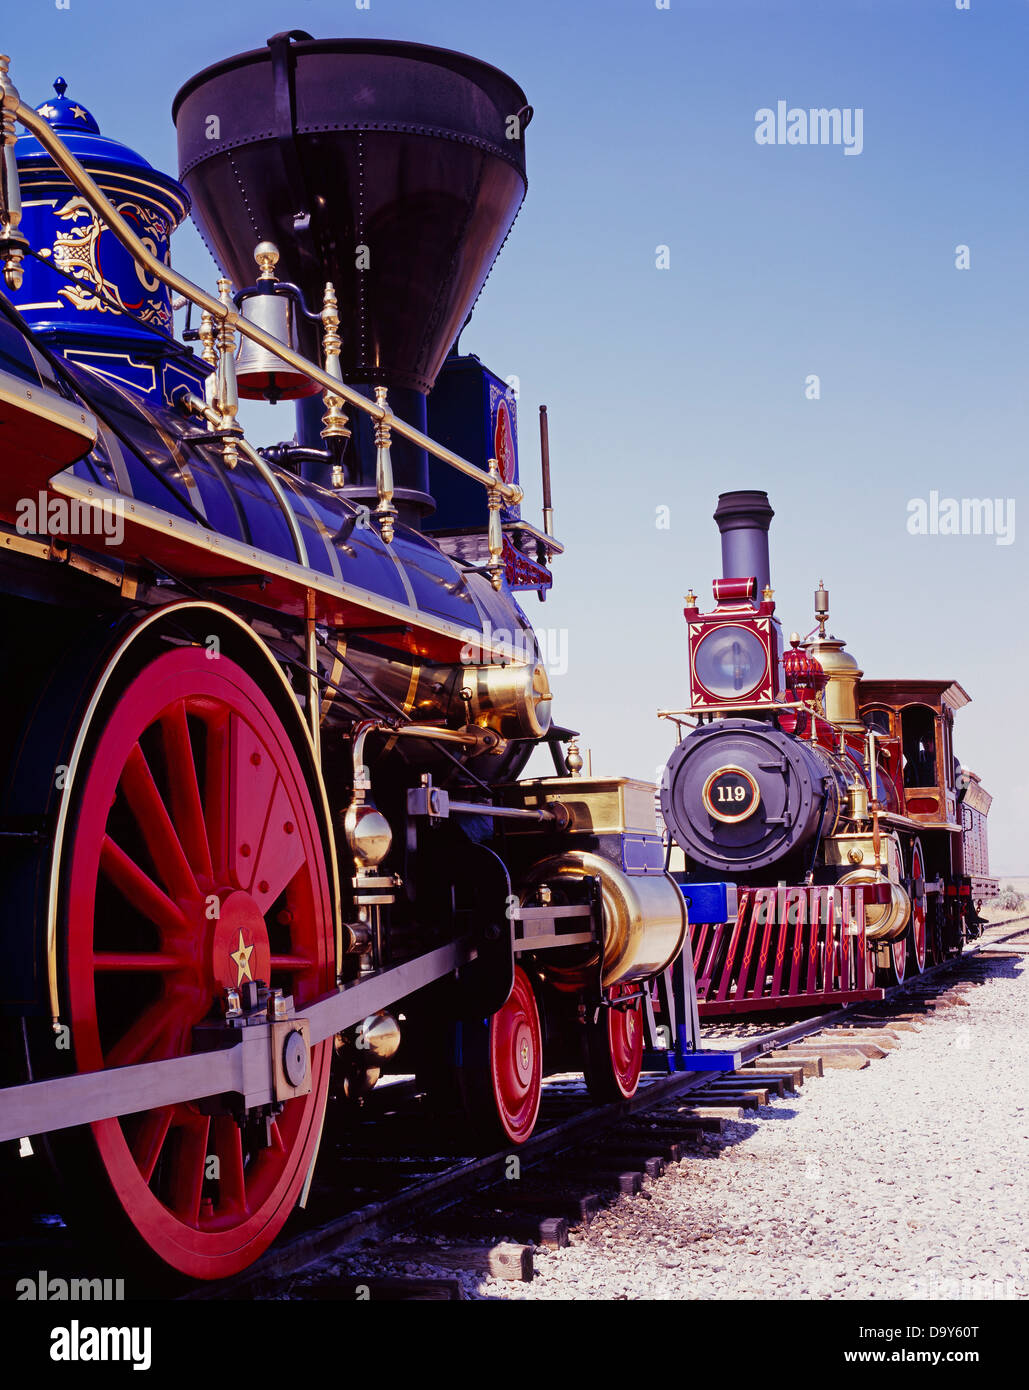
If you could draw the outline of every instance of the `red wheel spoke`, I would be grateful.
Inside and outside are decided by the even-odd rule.
[[[188,898],[198,895],[198,887],[175,828],[140,747],[136,744],[129,755],[122,776],[121,785],[130,808],[135,816],[147,847],[166,889],[173,897]]]
[[[307,957],[293,954],[279,955],[273,954],[270,959],[272,969],[286,971],[306,971],[315,967],[316,962]]]
[[[208,722],[204,774],[204,800],[206,833],[215,877],[224,877],[229,865],[230,778],[229,773],[231,718],[227,716],[221,720]]]
[[[177,1138],[176,1157],[170,1189],[170,1205],[179,1218],[194,1227],[198,1225],[207,1154],[207,1148],[211,1119],[185,1111],[183,1107],[176,1107],[176,1121],[183,1117],[183,1122],[176,1125]]]
[[[280,779],[275,785],[262,835],[252,881],[252,891],[262,911],[267,911],[304,865],[304,851],[298,835],[287,791]]]
[[[210,877],[212,873],[211,856],[184,702],[179,701],[161,717],[161,728],[169,782],[172,820],[179,829],[184,850],[194,873]]]
[[[231,1116],[222,1115],[215,1118],[213,1124],[213,1139],[215,1153],[219,1161],[219,1209],[229,1207],[239,1211],[247,1211],[246,1187],[241,1136],[240,1129]]]
[[[168,999],[162,998],[146,1009],[143,1013],[107,1054],[105,1060],[108,1067],[133,1065],[149,1058],[156,1059],[171,1055],[170,1046],[181,1031],[180,1022],[168,1013]]]
[[[281,1153],[285,1152],[286,1148],[279,1125],[278,1120],[272,1122],[270,1129],[270,1133],[272,1141],[272,1148]]]
[[[105,836],[101,848],[100,868],[103,873],[128,902],[157,927],[162,936],[180,936],[188,931],[186,919],[180,908],[109,836]]]
[[[173,1114],[174,1107],[169,1106],[147,1113],[131,1145],[132,1153],[145,1181],[149,1183],[168,1134]]]
[[[121,973],[141,972],[146,973],[168,972],[183,968],[184,962],[181,957],[166,954],[150,953],[102,952],[93,954],[94,968],[98,972]]]

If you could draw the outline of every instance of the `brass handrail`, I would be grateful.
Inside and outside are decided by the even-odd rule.
[[[242,334],[315,382],[322,390],[334,394],[446,464],[488,489],[497,489],[509,505],[518,505],[524,496],[519,486],[500,480],[434,440],[319,367],[260,328],[218,298],[210,296],[149,251],[45,119],[21,100],[9,77],[0,86],[0,103],[6,116],[12,116],[34,136],[98,216],[102,219],[138,264],[171,289],[210,314],[217,321]]]

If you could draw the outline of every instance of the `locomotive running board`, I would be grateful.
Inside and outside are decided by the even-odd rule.
[[[272,1046],[276,1036],[274,1021],[227,1032],[226,1037],[241,1039],[229,1046],[183,1057],[27,1083],[0,1090],[0,1143],[179,1103],[228,1094],[243,1097],[247,1108],[270,1103],[276,1098]],[[466,938],[365,980],[359,980],[303,1009],[311,1044],[322,1042],[373,1013],[454,972],[477,958],[478,949]],[[302,1019],[287,1016],[287,1022],[300,1023]]]
[[[885,990],[874,986],[874,969],[866,943],[863,889],[853,887],[845,899],[825,886],[801,886],[740,890],[736,922],[691,925],[691,942],[695,964],[699,1015],[704,1017],[881,1000]]]

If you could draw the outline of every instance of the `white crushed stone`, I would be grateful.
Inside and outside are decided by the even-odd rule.
[[[860,1071],[833,1070],[724,1129],[728,1143],[716,1157],[689,1156],[649,1188],[650,1200],[622,1198],[563,1250],[536,1257],[537,1273],[531,1285],[482,1280],[472,1296],[523,1299],[788,1299],[1029,1298],[1029,1066],[1024,1028],[1029,1012],[1029,969],[1017,962],[1013,979],[998,974],[965,995],[971,1006],[936,1014],[919,1033],[903,1033],[901,1045]]]
[[[995,966],[998,973],[964,996],[971,1006],[938,1012],[919,1033],[902,1033],[900,1045],[862,1071],[833,1070],[725,1128],[722,1144],[693,1152],[636,1198],[622,1197],[560,1251],[536,1251],[536,1273],[530,1284],[497,1280],[422,1264],[384,1268],[370,1252],[348,1252],[325,1263],[343,1280],[394,1273],[460,1280],[468,1298],[531,1300],[722,1299],[957,1299],[1029,1297],[1029,1065],[1024,1027],[1029,1011],[1029,969],[1020,962]]]

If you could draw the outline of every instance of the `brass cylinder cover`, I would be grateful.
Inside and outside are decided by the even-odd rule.
[[[494,729],[505,738],[541,738],[550,729],[552,697],[545,668],[538,662],[530,665],[486,666],[464,668],[460,675],[462,693],[467,692],[470,721]]]
[[[600,880],[604,934],[602,983],[605,987],[650,978],[665,969],[677,956],[685,940],[687,925],[685,898],[670,874],[627,875],[612,861],[587,851],[571,851],[541,861],[529,871],[522,888],[522,902],[532,899],[541,885],[549,885],[558,901],[562,882],[578,883],[591,876]],[[588,948],[577,948],[585,953],[573,962],[566,951],[541,952],[536,963],[555,984],[569,988],[586,981],[590,969],[596,965],[596,952],[590,953]]]
[[[898,939],[903,933],[909,921],[911,909],[910,897],[903,887],[872,867],[854,869],[839,880],[839,887],[888,884],[890,889],[890,901],[886,904],[867,904],[865,908],[866,937],[868,941],[890,941]]]
[[[365,674],[382,693],[401,705],[413,721],[458,728],[470,724],[493,730],[503,738],[541,738],[547,734],[552,722],[552,695],[546,670],[539,660],[501,665],[439,665],[427,663],[423,667],[351,650],[346,659]],[[337,676],[344,691],[349,688],[346,671]]]
[[[863,782],[856,782],[848,788],[845,813],[847,819],[856,822],[866,821],[869,817],[869,803],[868,790]]]

